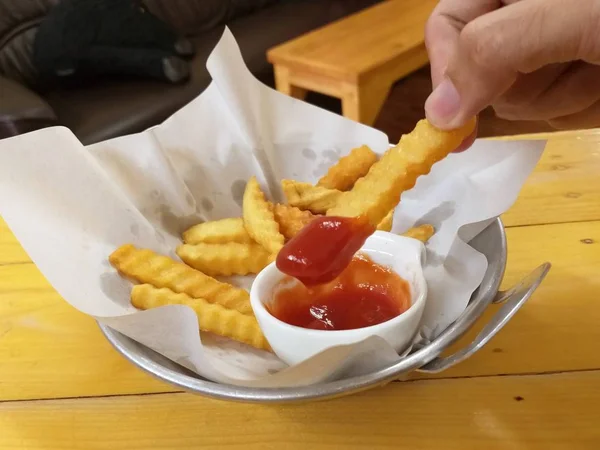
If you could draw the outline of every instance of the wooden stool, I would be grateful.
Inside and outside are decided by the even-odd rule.
[[[427,64],[428,58],[424,42],[424,29],[426,21],[438,0],[389,0],[376,5],[273,48],[267,52],[268,59],[274,66],[276,86],[278,91],[303,100],[308,90],[340,98],[342,102],[342,112],[345,117],[372,126],[394,82]]]

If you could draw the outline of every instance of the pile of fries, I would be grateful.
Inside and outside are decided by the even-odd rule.
[[[388,150],[380,159],[367,145],[356,148],[332,166],[316,185],[293,180],[282,180],[281,184],[288,204],[272,203],[267,199],[255,177],[249,180],[244,192],[242,217],[230,218],[202,223],[194,226],[183,233],[183,243],[176,250],[183,263],[145,249],[137,249],[132,244],[123,245],[110,255],[110,262],[120,274],[136,283],[131,292],[131,302],[137,308],[143,310],[166,305],[187,305],[197,313],[200,329],[233,339],[260,349],[270,350],[270,346],[264,337],[253,314],[248,292],[231,284],[217,280],[217,276],[256,274],[274,260],[286,241],[292,238],[305,226],[320,215],[353,217],[363,215],[379,230],[390,231],[394,210],[403,192],[412,188],[418,176],[428,173],[433,165],[458,146],[473,129],[473,124],[458,130],[445,132],[432,127],[426,120],[421,120],[410,134],[403,136],[399,144]],[[421,225],[404,234],[425,242],[434,234],[432,225]]]

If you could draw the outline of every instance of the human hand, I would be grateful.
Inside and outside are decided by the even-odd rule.
[[[594,127],[600,124],[600,3],[596,0],[441,0],[429,20],[426,29],[426,43],[430,58],[433,92],[425,103],[426,114],[431,123],[443,129],[456,128],[491,104],[499,117],[514,120],[541,120],[561,129]],[[462,147],[469,146],[472,141],[464,143]]]

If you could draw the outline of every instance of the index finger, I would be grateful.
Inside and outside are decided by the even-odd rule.
[[[473,0],[469,1],[459,0],[441,0],[432,13],[426,25],[425,32],[425,42],[430,62],[433,89],[440,83],[446,71],[449,59],[455,50],[461,30],[471,21],[482,15],[499,8],[504,4],[509,2],[498,0]]]

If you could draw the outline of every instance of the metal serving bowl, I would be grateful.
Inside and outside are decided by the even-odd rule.
[[[550,267],[549,263],[543,264],[508,291],[498,291],[503,277],[507,258],[506,236],[502,222],[498,219],[469,243],[488,258],[488,267],[481,285],[473,294],[468,306],[461,316],[432,342],[396,363],[370,374],[307,386],[290,388],[252,388],[216,383],[203,378],[139,343],[102,324],[100,328],[111,344],[128,360],[157,378],[190,392],[221,399],[251,402],[290,402],[323,399],[345,395],[385,384],[393,380],[398,379],[415,370],[426,372],[440,372],[471,356],[490,340],[510,319],[532,294],[544,278]],[[491,303],[504,303],[479,334],[468,346],[447,357],[439,357],[444,350],[462,336],[474,323]]]

